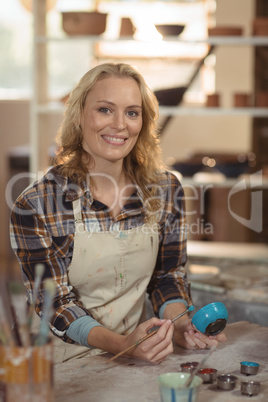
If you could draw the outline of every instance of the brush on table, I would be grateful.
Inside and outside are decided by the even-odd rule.
[[[107,363],[112,361],[114,360],[128,351],[142,343],[144,341],[148,339],[152,336],[158,332],[159,328],[157,328],[145,336],[129,347],[122,351],[117,354],[108,360]],[[175,321],[183,316],[189,312],[193,311],[194,310],[194,306],[192,305],[193,306],[189,306],[186,310],[175,317],[171,320],[172,323],[176,322]]]
[[[11,281],[8,285],[10,296],[11,302],[13,306],[17,321],[16,323],[20,340],[22,346],[30,346],[30,335],[28,325],[27,306],[25,290],[24,286],[20,282],[16,281]]]
[[[0,343],[5,346],[7,345],[11,346],[15,346],[16,344],[13,337],[14,336],[12,332],[11,328],[6,316],[5,311],[4,304],[1,297],[0,298]]]

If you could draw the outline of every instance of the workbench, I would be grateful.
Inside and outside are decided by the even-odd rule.
[[[167,372],[181,372],[180,364],[187,362],[200,362],[207,350],[188,350],[175,346],[174,353],[170,355],[159,365],[155,365],[121,357],[109,363],[106,362],[112,355],[105,353],[91,357],[86,356],[63,363],[55,364],[54,368],[55,394],[54,402],[144,402],[149,401],[160,402],[157,379],[158,375]],[[242,321],[226,325],[225,332],[227,336],[227,341],[219,345],[203,366],[218,369],[218,374],[228,373],[238,376],[238,381],[234,390],[226,391],[218,389],[216,383],[210,384],[201,384],[198,402],[245,402],[249,400],[266,402],[268,398],[268,327]],[[255,380],[262,382],[260,395],[249,397],[240,393],[240,381]],[[259,372],[255,375],[249,376],[240,373],[240,361],[252,361],[260,364]]]

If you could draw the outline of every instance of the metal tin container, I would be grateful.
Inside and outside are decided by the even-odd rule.
[[[240,371],[242,374],[251,375],[256,375],[258,373],[259,369],[259,364],[254,362],[244,361],[242,362],[240,362]]]
[[[200,370],[199,370],[197,374],[199,376],[202,378],[204,383],[213,383],[217,378],[217,371],[216,369],[208,368],[204,368]]]
[[[181,367],[181,371],[184,372],[192,373],[194,369],[198,366],[199,363],[197,362],[185,362],[187,363],[183,363],[179,366]]]
[[[229,374],[222,374],[217,377],[217,387],[224,390],[232,390],[235,388],[237,381],[238,378],[236,376]]]
[[[242,394],[251,396],[258,395],[260,391],[261,385],[262,384],[258,381],[244,381],[246,382],[241,382],[241,392]]]

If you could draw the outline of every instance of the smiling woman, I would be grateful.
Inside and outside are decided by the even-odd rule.
[[[173,324],[172,319],[182,313],[192,304],[185,270],[186,256],[186,230],[183,189],[177,177],[163,167],[157,132],[158,104],[155,96],[146,84],[142,75],[130,65],[106,63],[95,67],[85,74],[69,96],[64,118],[58,134],[59,151],[53,168],[42,178],[26,189],[18,198],[13,208],[11,220],[11,244],[20,261],[27,293],[30,300],[35,276],[35,264],[40,263],[45,265],[45,276],[53,279],[57,289],[51,326],[55,339],[55,361],[61,362],[85,353],[91,355],[105,351],[115,354],[128,349],[125,355],[153,363],[159,363],[173,352],[173,335],[176,343],[187,348],[206,348],[226,339],[223,333],[211,338],[195,332],[188,315],[184,315]],[[145,311],[146,291],[152,303],[155,317],[145,321]],[[144,336],[155,326],[160,328],[155,334],[133,349],[128,348]],[[41,316],[44,306],[42,285],[37,298],[36,313]]]

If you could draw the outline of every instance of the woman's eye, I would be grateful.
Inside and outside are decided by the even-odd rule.
[[[128,111],[127,114],[131,117],[136,117],[140,114],[136,111]]]
[[[101,107],[100,109],[99,107],[99,112],[104,113],[104,114],[109,113],[110,109],[109,111],[109,108],[105,107]]]

